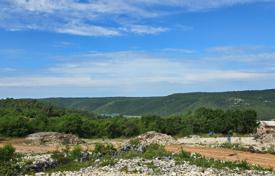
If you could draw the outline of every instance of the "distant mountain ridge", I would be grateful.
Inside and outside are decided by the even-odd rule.
[[[257,90],[239,91],[207,93],[208,92],[186,93],[179,93],[166,96],[152,97],[114,97],[92,98],[52,98],[40,99],[38,101],[50,103],[54,105],[66,108],[88,111],[98,113],[100,114],[117,113],[125,115],[139,115],[154,114],[164,116],[185,113],[201,107],[214,108],[229,109],[233,108],[252,109],[257,111],[259,118],[264,119],[275,118],[275,89],[270,89],[268,90]]]

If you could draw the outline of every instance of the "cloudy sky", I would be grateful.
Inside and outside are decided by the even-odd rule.
[[[209,92],[220,91],[275,88],[275,0],[58,0],[0,0],[0,98],[11,97],[17,98],[26,97],[85,97],[120,96],[150,96],[167,95],[172,93],[205,91]]]

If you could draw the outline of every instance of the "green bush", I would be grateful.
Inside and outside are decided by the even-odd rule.
[[[69,156],[71,160],[79,160],[81,156],[82,152],[82,150],[81,146],[78,145],[76,146],[69,152]]]
[[[117,151],[112,144],[99,144],[99,143],[95,145],[95,147],[94,152],[97,153],[101,154],[102,155],[112,155]]]
[[[17,155],[15,153],[15,149],[12,145],[8,144],[0,148],[0,175],[7,176],[14,176],[19,174],[20,173],[20,169],[17,163],[17,159],[18,159]]]
[[[164,149],[164,148],[165,147],[157,144],[151,144],[145,148],[145,151],[143,155],[144,157],[149,159],[159,157],[169,156],[171,154]]]
[[[0,175],[3,176],[15,176],[20,175],[21,170],[20,169],[20,168],[16,162],[17,161],[5,161],[7,162],[0,161]]]
[[[141,143],[140,140],[136,139],[133,139],[129,141],[130,145],[136,146],[140,144]]]
[[[65,153],[57,151],[55,151],[54,153],[53,151],[52,157],[57,163],[61,164],[65,164],[71,161],[68,159],[70,158],[66,157]]]
[[[12,159],[15,153],[15,149],[12,145],[8,144],[4,146],[5,147],[0,148],[0,161],[8,161]]]
[[[100,166],[111,166],[115,164],[116,164],[117,160],[116,160],[112,157],[108,155],[106,156],[102,159],[101,158]]]

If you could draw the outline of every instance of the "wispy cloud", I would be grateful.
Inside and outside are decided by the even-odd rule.
[[[213,81],[221,81],[225,82],[236,81],[246,81],[271,80],[275,78],[275,72],[268,70],[253,70],[245,68],[222,68],[220,64],[216,61],[210,60],[205,61],[204,59],[198,60],[187,60],[184,58],[181,59],[165,58],[155,55],[149,53],[132,51],[123,51],[119,52],[96,52],[83,54],[79,55],[71,56],[73,61],[62,63],[49,67],[44,75],[31,75],[11,77],[0,77],[0,87],[16,87],[25,86],[29,87],[44,86],[56,87],[60,86],[83,87],[120,87],[126,89],[137,87],[142,87],[142,85],[187,85],[198,85],[202,83],[210,83]],[[78,58],[82,57],[85,56],[85,60],[80,61]],[[208,64],[199,64],[207,61]]]
[[[169,30],[168,28],[160,27],[156,27],[144,25],[129,25],[129,26],[122,28],[122,30],[127,32],[139,34],[156,34],[164,32]]]
[[[108,0],[81,1],[75,0],[2,0],[0,3],[0,28],[14,31],[17,30],[36,30],[47,31],[85,36],[114,36],[123,35],[128,33],[141,34],[156,34],[168,31],[170,27],[168,26],[163,26],[157,23],[153,24],[145,21],[148,19],[157,18],[166,15],[170,15],[175,14],[171,11],[175,11],[178,13],[192,11],[201,11],[235,5],[259,2],[273,2],[273,0],[208,0],[204,1],[198,0],[133,0],[116,0],[112,1]],[[191,27],[180,24],[184,30],[189,30]]]
[[[17,70],[15,68],[9,67],[3,67],[5,68],[0,68],[0,72],[14,72]]]
[[[71,42],[66,41],[62,41],[60,42],[55,42],[52,46],[56,48],[65,48],[74,46],[75,44]]]
[[[218,46],[207,48],[207,51],[210,52],[220,54],[230,54],[245,53],[249,53],[262,52],[267,50],[268,51],[273,50],[271,49],[275,50],[275,46],[257,45],[241,45],[239,46]]]
[[[64,33],[77,35],[86,36],[113,36],[120,35],[120,31],[115,29],[98,26],[93,25],[79,24],[68,24],[66,25],[55,29],[53,30],[59,33]]]
[[[181,53],[192,54],[196,52],[196,51],[192,49],[180,48],[165,48],[161,50],[165,52],[170,52]]]

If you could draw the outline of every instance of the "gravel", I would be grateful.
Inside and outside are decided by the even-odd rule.
[[[116,164],[102,167],[98,165],[88,167],[82,169],[78,171],[73,171],[59,172],[48,174],[42,172],[34,174],[37,176],[80,176],[97,176],[101,175],[108,176],[113,176],[136,175],[154,175],[173,176],[177,176],[181,175],[188,176],[253,176],[270,176],[274,175],[270,172],[263,172],[248,170],[244,171],[238,170],[229,170],[225,169],[221,170],[212,168],[203,168],[192,165],[186,162],[177,165],[173,159],[153,159],[151,160],[139,158],[134,158],[132,159],[120,159]]]

